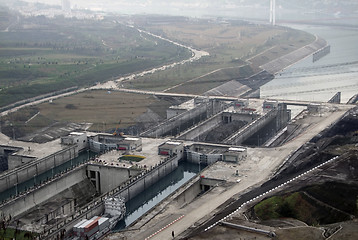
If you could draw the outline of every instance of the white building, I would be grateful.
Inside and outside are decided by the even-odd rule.
[[[78,151],[81,151],[85,149],[88,145],[87,135],[85,132],[79,133],[81,132],[73,132],[69,135],[65,137],[61,137],[61,144],[68,145],[72,145],[77,144],[78,146]]]
[[[238,162],[246,159],[247,157],[247,149],[245,148],[238,148],[230,147],[223,155],[223,161],[230,162]]]

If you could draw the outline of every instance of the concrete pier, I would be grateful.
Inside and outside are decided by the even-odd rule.
[[[323,48],[317,51],[313,54],[313,62],[315,62],[319,60],[330,53],[330,45],[328,45]]]

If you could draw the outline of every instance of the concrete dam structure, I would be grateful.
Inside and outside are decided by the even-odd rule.
[[[165,128],[171,126],[175,128],[179,134],[176,139],[180,140],[208,142],[221,142],[228,144],[240,145],[253,135],[273,121],[274,121],[269,132],[271,135],[285,127],[290,118],[290,112],[287,108],[287,105],[282,103],[258,100],[237,99],[233,101],[223,101],[220,105],[223,110],[197,123],[196,125],[194,121],[191,127],[180,132],[181,129],[176,127],[176,125],[166,124]],[[194,107],[191,112],[180,113],[181,125],[190,125],[195,107]],[[174,123],[178,121],[175,117],[167,121],[172,120]],[[197,108],[202,109],[201,104]],[[155,131],[161,131],[157,127]]]
[[[10,166],[17,166],[15,169],[15,167],[11,170],[6,172],[0,176],[0,193],[8,189],[37,176],[68,161],[77,157],[78,155],[78,148],[75,146],[71,146],[43,158],[39,159],[30,155],[18,154],[16,153],[21,149],[7,146],[0,146],[0,153],[7,156],[8,161]]]
[[[141,136],[146,137],[152,137],[175,136],[179,134],[183,131],[187,129],[221,111],[225,107],[226,103],[221,101],[211,99],[211,100],[203,98],[201,99],[197,98],[190,101],[192,103],[188,103],[182,104],[185,106],[169,109],[167,112],[168,119],[162,123],[140,134]]]
[[[56,225],[44,232],[42,236],[47,239],[51,239],[57,236],[62,230],[71,231],[72,227],[82,219],[85,218],[87,219],[97,215],[101,215],[104,210],[104,200],[113,197],[122,197],[126,202],[129,201],[150,186],[174,170],[178,165],[178,161],[182,156],[177,156],[172,158],[168,158],[164,161],[147,171],[141,173],[124,182],[117,187],[95,198],[80,209],[76,211],[71,215],[64,218]],[[103,170],[108,171],[117,171],[114,169],[99,169],[97,165],[89,164],[87,170],[87,174],[91,174],[97,176],[93,178],[90,177],[91,182],[96,181],[96,185],[106,185],[107,181],[101,183],[102,179],[96,177],[104,174]]]

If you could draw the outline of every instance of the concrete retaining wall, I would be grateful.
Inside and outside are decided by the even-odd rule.
[[[155,167],[151,170],[136,177],[130,180],[130,182],[125,184],[125,186],[120,186],[118,193],[114,194],[117,196],[120,196],[125,199],[126,202],[133,198],[150,186],[160,180],[178,167],[178,161],[183,157],[178,155],[178,156],[163,162]]]
[[[218,100],[211,100],[209,101],[203,102],[199,104],[194,108],[178,115],[172,118],[167,120],[151,129],[142,133],[141,136],[152,137],[156,137],[170,135],[175,135],[185,130],[199,122],[223,110],[226,104]]]
[[[340,104],[341,102],[341,92],[337,92],[328,102],[329,103],[335,103]]]
[[[222,122],[221,115],[221,113],[218,114],[205,121],[198,126],[196,126],[193,128],[187,131],[180,136],[179,139],[186,140],[193,140],[197,138],[204,133],[211,130],[217,126]]]
[[[76,146],[72,146],[49,156],[41,159],[32,161],[21,166],[13,170],[10,170],[4,173],[0,177],[0,193],[12,187],[17,184],[24,182],[34,177],[66,162],[78,156],[78,150]]]
[[[176,198],[175,199],[176,202],[177,200],[178,206],[182,206],[187,204],[194,200],[198,195],[201,191],[201,187],[200,180],[199,180],[193,184]]]
[[[157,165],[150,170],[146,171],[122,184],[122,185],[114,189],[98,198],[94,200],[74,214],[69,216],[65,220],[60,222],[41,235],[45,239],[53,239],[59,234],[61,230],[65,229],[67,231],[71,229],[77,223],[82,219],[86,218],[88,219],[94,216],[102,214],[104,211],[104,202],[108,197],[115,196],[120,196],[127,201],[133,198],[145,189],[149,187],[156,182],[171,172],[178,167],[178,161],[184,156],[178,155],[174,157],[166,160]]]
[[[230,144],[234,144],[239,145],[255,133],[273,119],[277,116],[278,111],[274,110],[271,110],[261,117],[252,122],[241,129],[223,141],[225,143]]]
[[[89,164],[88,166],[87,164],[87,175],[90,179],[90,180],[95,182],[97,184],[93,184],[95,185],[98,192],[102,194],[110,191],[117,187],[131,178],[129,177],[135,176],[139,174],[140,170],[134,169],[128,169],[110,166]],[[91,178],[91,171],[95,172],[95,178]]]
[[[315,62],[319,60],[330,53],[330,45],[327,46],[317,51],[313,54],[313,62]]]
[[[46,184],[33,191],[26,193],[15,200],[7,202],[7,203],[1,206],[0,210],[6,215],[10,214],[13,217],[25,212],[39,204],[40,204],[68,188],[82,181],[86,178],[85,169],[83,166],[65,174],[49,183]]]

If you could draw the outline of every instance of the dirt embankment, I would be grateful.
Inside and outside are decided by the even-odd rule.
[[[252,220],[258,221],[262,224],[277,227],[279,223],[281,229],[277,229],[278,239],[286,239],[294,233],[298,238],[313,229],[323,231],[322,235],[311,239],[323,239],[330,236],[334,239],[345,236],[345,239],[356,239],[358,234],[355,228],[357,225],[358,210],[357,206],[358,194],[358,145],[358,119],[357,114],[358,108],[355,108],[336,124],[311,140],[309,144],[303,147],[297,155],[287,163],[275,177],[275,180],[280,179],[285,179],[298,172],[304,171],[334,156],[340,156],[338,160],[324,166],[313,174],[309,174],[307,178],[287,188],[277,195],[264,200],[251,209],[250,216]],[[300,231],[297,230],[298,226],[285,223],[287,218],[296,219],[312,227],[300,227]],[[319,229],[314,227],[318,225],[322,227]]]

